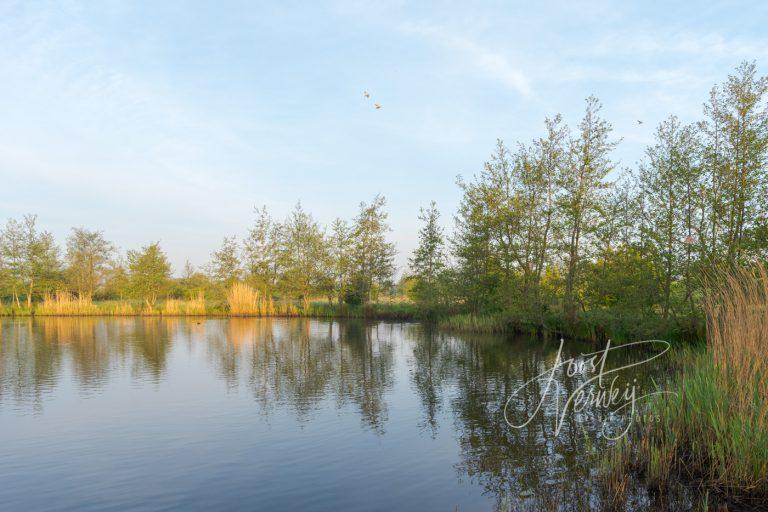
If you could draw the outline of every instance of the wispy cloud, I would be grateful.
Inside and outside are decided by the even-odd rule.
[[[730,59],[741,56],[748,56],[753,59],[763,58],[768,55],[768,42],[740,37],[727,37],[717,33],[686,31],[669,31],[663,32],[651,29],[643,29],[639,31],[627,31],[611,33],[604,36],[591,49],[590,54],[594,56],[614,56],[621,55],[644,56],[682,56],[712,58],[726,58]]]
[[[453,33],[444,27],[423,23],[406,22],[401,25],[401,29],[404,33],[421,36],[461,55],[465,64],[483,73],[486,77],[501,82],[522,95],[527,96],[531,94],[531,81],[529,77],[520,67],[513,64],[505,54],[487,47],[465,36]]]

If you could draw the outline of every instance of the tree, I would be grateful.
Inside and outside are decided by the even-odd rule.
[[[119,254],[112,259],[105,273],[105,278],[104,293],[108,296],[117,298],[121,300],[126,296],[131,294],[130,279],[127,261],[123,255]]]
[[[214,252],[211,256],[211,260],[208,266],[208,272],[212,279],[227,288],[235,282],[241,281],[242,273],[241,263],[239,257],[239,246],[235,237],[225,237],[219,250]]]
[[[207,289],[211,288],[211,282],[206,274],[198,270],[188,261],[186,261],[181,278],[177,281],[185,298],[189,299],[193,299],[199,296],[200,293],[204,293]]]
[[[699,223],[701,179],[697,156],[698,143],[695,128],[691,126],[682,126],[678,119],[673,116],[660,124],[656,132],[656,143],[646,150],[647,161],[641,165],[638,177],[641,191],[646,199],[644,232],[652,248],[651,256],[655,259],[655,267],[661,274],[659,278],[662,291],[662,316],[665,320],[669,317],[672,307],[672,284],[683,275],[689,280],[695,257],[693,253],[696,233],[702,228]],[[691,293],[691,283],[687,281],[687,294]]]
[[[275,290],[280,272],[279,251],[282,238],[282,226],[271,218],[265,206],[256,210],[257,217],[255,223],[244,242],[243,253],[243,262],[246,279],[263,293],[265,297],[271,297]]]
[[[153,309],[158,296],[165,292],[169,283],[171,272],[171,267],[166,256],[160,247],[159,241],[143,247],[140,251],[131,250],[127,253],[130,289],[133,296],[144,301],[148,308]]]
[[[722,86],[713,88],[704,110],[706,119],[701,125],[705,139],[704,166],[709,183],[708,200],[710,204],[707,235],[711,262],[726,259],[731,262],[740,261],[745,256],[761,254],[759,248],[755,247],[754,238],[764,232],[768,208],[764,199],[766,191],[766,158],[768,154],[768,107],[765,102],[768,89],[768,77],[756,77],[756,67],[754,63],[743,62]]]
[[[66,256],[67,264],[66,274],[72,287],[76,290],[79,297],[90,299],[98,288],[103,285],[110,259],[114,249],[111,243],[106,240],[101,231],[90,231],[83,228],[73,228],[71,233],[67,240]]]
[[[424,223],[419,232],[419,244],[409,261],[412,276],[417,279],[413,292],[418,302],[432,303],[439,299],[438,280],[446,266],[446,259],[444,249],[444,239],[443,230],[438,224],[440,214],[435,202],[433,200],[427,209],[421,208],[418,219]]]
[[[328,255],[330,263],[329,267],[331,291],[340,305],[343,301],[345,293],[348,289],[352,264],[351,257],[352,242],[353,242],[351,230],[347,222],[337,217],[332,224],[331,228],[331,232],[327,242],[328,246]]]
[[[353,268],[353,274],[356,286],[355,294],[360,299],[369,302],[373,299],[377,287],[387,284],[391,279],[394,272],[394,264],[395,246],[386,240],[386,234],[390,229],[387,223],[387,214],[384,209],[386,202],[383,196],[377,195],[369,205],[364,202],[360,203],[360,209],[353,228],[352,262]]]
[[[327,290],[326,270],[328,259],[324,234],[316,221],[297,204],[290,216],[283,225],[283,242],[280,249],[281,288],[303,300],[305,312],[309,310],[309,301],[313,293],[321,293]]]
[[[59,259],[59,252],[52,235],[48,232],[38,232],[36,225],[37,215],[25,215],[20,222],[10,218],[0,236],[0,258],[5,269],[3,273],[15,304],[20,307],[20,292],[25,291],[27,307],[31,308],[33,296],[36,292],[49,291],[61,282],[61,265]]]
[[[564,305],[567,318],[573,323],[575,319],[577,297],[576,293],[581,270],[580,266],[583,256],[584,237],[591,234],[601,210],[601,193],[608,185],[604,180],[614,166],[610,158],[610,153],[617,143],[609,140],[612,129],[611,125],[600,117],[601,104],[594,96],[586,99],[585,113],[579,126],[578,136],[572,141],[570,151],[570,165],[562,180],[563,193],[560,204],[563,217],[565,237],[565,261],[566,265]]]

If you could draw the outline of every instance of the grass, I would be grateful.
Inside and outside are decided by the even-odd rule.
[[[448,316],[443,318],[438,321],[438,326],[442,329],[458,332],[487,333],[502,333],[511,329],[511,325],[509,317],[505,314],[501,313],[476,315],[467,313]]]
[[[75,316],[97,314],[99,309],[95,306],[90,298],[83,298],[77,297],[68,292],[58,292],[54,294],[45,293],[42,303],[36,307],[35,313],[42,316],[54,316],[58,315],[65,316]]]
[[[628,312],[605,310],[596,310],[579,313],[573,323],[567,322],[563,312],[558,310],[551,310],[537,320],[516,311],[509,311],[476,314],[468,313],[438,316],[438,324],[440,328],[451,331],[469,333],[503,333],[507,332],[528,333],[541,333],[574,339],[604,342],[609,338],[618,343],[643,339],[663,339],[673,341],[700,341],[705,337],[701,329],[683,328],[670,321],[665,322],[660,318],[649,318],[644,321],[639,321],[636,314]]]
[[[696,482],[708,492],[730,501],[748,503],[764,503],[768,498],[768,348],[768,273],[763,265],[754,269],[734,271],[716,276],[716,285],[710,290],[705,305],[707,320],[707,349],[703,352],[683,355],[682,371],[671,390],[677,393],[652,402],[645,420],[638,425],[631,440],[618,443],[607,457],[605,465],[607,481],[612,485],[619,480],[615,476],[625,470],[633,471],[641,476],[650,487],[664,490],[677,480]]]
[[[197,296],[193,299],[187,300],[167,299],[162,306],[162,311],[164,315],[174,316],[191,315],[206,315],[206,301],[203,292],[199,292]]]
[[[161,301],[150,310],[143,302],[122,300],[93,302],[89,299],[81,299],[73,294],[66,292],[45,295],[42,301],[34,303],[32,309],[6,304],[0,304],[0,316],[188,316],[284,317],[348,318],[370,318],[401,321],[412,320],[420,316],[415,304],[399,300],[389,300],[380,303],[361,305],[353,305],[333,303],[326,301],[313,301],[305,305],[303,301],[279,300],[264,296],[250,286],[243,284],[236,284],[228,290],[225,301],[208,301],[201,292],[196,298],[186,300],[171,298]]]

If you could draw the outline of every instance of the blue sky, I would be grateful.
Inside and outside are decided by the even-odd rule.
[[[757,60],[760,72],[768,70],[767,2],[518,2],[215,2],[145,1],[42,2],[0,0],[0,219],[32,212],[62,242],[72,225],[99,229],[124,250],[159,239],[178,271],[186,260],[202,265],[225,235],[244,235],[253,219],[253,207],[264,204],[281,218],[299,201],[322,222],[355,215],[359,201],[385,194],[401,267],[416,242],[418,208],[436,199],[448,227],[459,198],[456,175],[471,176],[491,152],[496,138],[524,142],[542,133],[543,119],[560,112],[571,125],[577,124],[586,95],[596,94],[622,142],[615,155],[621,166],[633,166],[651,140],[655,124],[672,112],[688,122],[698,118],[711,85],[722,80],[742,60]]]

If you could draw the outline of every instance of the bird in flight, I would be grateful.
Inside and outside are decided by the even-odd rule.
[[[368,91],[367,90],[363,92],[364,99],[365,98],[367,99],[370,98],[370,95]]]
[[[374,107],[378,110],[379,109],[381,109],[381,105],[377,103],[374,103]]]
[[[638,125],[642,125],[643,123],[643,121],[641,120],[637,120]]]

